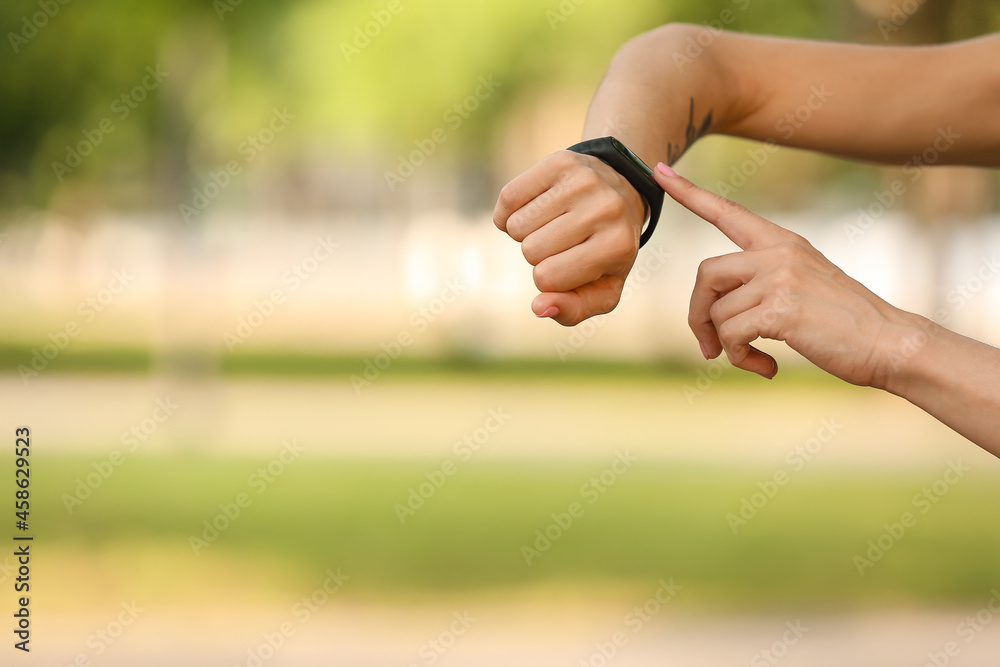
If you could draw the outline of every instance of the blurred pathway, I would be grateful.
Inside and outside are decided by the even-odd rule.
[[[785,617],[682,617],[664,610],[643,624],[622,624],[629,607],[619,604],[470,604],[403,608],[329,604],[306,616],[279,610],[271,611],[223,608],[200,611],[195,622],[186,611],[144,609],[111,645],[92,638],[105,619],[46,615],[39,617],[30,664],[62,666],[82,653],[104,667],[161,666],[375,667],[442,666],[508,667],[606,666],[625,667],[774,665],[820,667],[921,667],[925,664],[996,667],[1000,653],[1000,619],[971,634],[956,635],[956,627],[977,610],[864,612],[852,615],[803,614]],[[951,657],[943,652],[949,641],[955,641]],[[105,647],[99,658],[95,657],[95,644]]]
[[[480,442],[477,458],[529,459],[546,458],[605,459],[624,447],[643,460],[779,464],[792,452],[812,451],[810,465],[941,467],[950,458],[961,457],[970,464],[994,465],[995,460],[900,398],[854,387],[776,380],[712,386],[692,376],[689,381],[635,381],[575,378],[566,381],[391,378],[391,370],[358,395],[344,376],[325,379],[220,379],[197,382],[130,376],[62,376],[44,373],[26,386],[15,376],[0,376],[0,391],[10,429],[16,424],[31,424],[37,443],[49,450],[107,452],[136,437],[140,451],[203,450],[219,453],[270,455],[280,450],[283,439],[296,438],[311,455],[436,458],[450,456],[456,443],[467,437]],[[167,403],[177,406],[164,417]]]

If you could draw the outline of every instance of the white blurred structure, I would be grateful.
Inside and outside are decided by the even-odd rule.
[[[363,355],[398,346],[405,355],[463,354],[558,357],[603,356],[634,358],[677,355],[700,359],[686,323],[686,309],[697,266],[703,258],[734,251],[735,247],[710,226],[686,212],[669,211],[650,245],[641,250],[624,300],[612,314],[569,329],[533,316],[529,305],[536,292],[518,245],[496,230],[487,215],[468,220],[446,211],[407,221],[382,221],[211,217],[199,228],[178,229],[155,219],[106,219],[82,228],[56,218],[11,226],[0,240],[0,278],[6,297],[0,307],[5,323],[0,342],[33,345],[54,340],[72,322],[80,327],[68,344],[215,350],[281,349]],[[933,248],[919,226],[899,214],[889,214],[867,226],[862,235],[848,233],[857,214],[832,219],[809,213],[773,216],[773,220],[802,234],[843,269],[895,305],[940,319],[949,327],[994,344],[1000,327],[1000,281],[995,268],[1000,249],[1000,222],[994,218],[956,228],[947,251],[947,265],[940,284],[933,284]],[[129,278],[123,289],[110,293],[116,270]]]

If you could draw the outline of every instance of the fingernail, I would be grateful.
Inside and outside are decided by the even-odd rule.
[[[709,359],[709,355],[705,347],[702,343],[698,342],[701,349],[701,351],[705,359],[707,360]]]
[[[547,309],[540,315],[537,317],[544,318],[548,318],[553,317],[557,315],[559,311],[558,307],[554,306],[551,306]]]
[[[676,177],[677,173],[669,166],[664,163],[660,162],[657,165],[657,169],[664,175],[668,177]]]
[[[770,380],[773,379],[776,375],[778,371],[778,367],[777,363],[775,359],[772,359],[772,370],[771,374],[766,378]]]

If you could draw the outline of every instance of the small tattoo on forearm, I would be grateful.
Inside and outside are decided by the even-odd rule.
[[[668,143],[667,150],[667,163],[672,164],[699,138],[705,135],[711,126],[713,118],[713,111],[710,109],[703,119],[699,127],[696,128],[694,117],[694,102],[693,97],[690,97],[689,118],[685,133],[684,144],[682,148],[679,144]]]

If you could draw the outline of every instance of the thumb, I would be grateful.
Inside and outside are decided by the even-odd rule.
[[[535,297],[532,303],[532,311],[539,317],[549,317],[564,326],[573,326],[593,316],[608,313],[616,307],[620,299],[624,281],[622,277],[606,276],[573,290],[565,292],[544,292]]]

